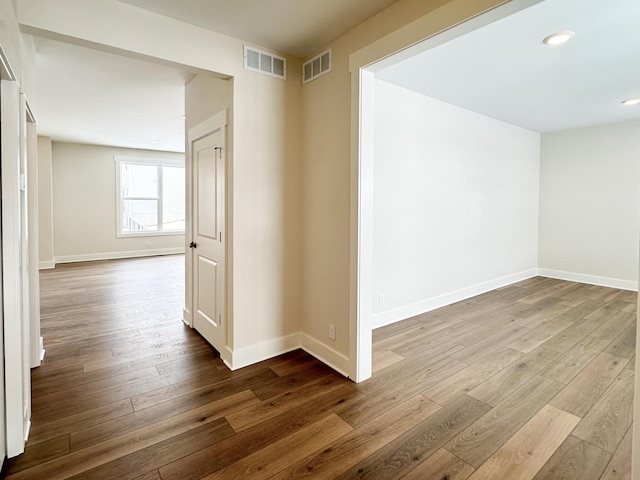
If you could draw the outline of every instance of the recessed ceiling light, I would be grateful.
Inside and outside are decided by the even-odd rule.
[[[149,143],[154,145],[159,143],[158,142],[157,140],[156,140],[150,140]]]
[[[560,32],[550,35],[543,39],[543,43],[553,46],[560,45],[565,43],[569,41],[576,33],[569,31]]]
[[[640,98],[630,98],[632,99],[628,99],[622,102],[623,105],[627,106],[631,106],[635,105],[640,104]]]

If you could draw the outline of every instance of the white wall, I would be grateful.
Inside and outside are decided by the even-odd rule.
[[[243,69],[243,41],[194,26],[113,0],[94,0],[87,2],[72,0],[20,0],[19,19],[23,30],[57,38],[61,35],[69,41],[180,66],[201,72],[214,72],[233,80],[233,176],[231,180],[233,241],[233,273],[234,353],[255,362],[299,346],[301,286],[299,257],[302,246],[300,237],[301,95],[300,61],[291,57],[287,58],[287,77],[285,81]],[[200,98],[203,103],[212,99]]]
[[[232,217],[229,213],[233,208],[232,202],[233,196],[229,188],[232,184],[233,172],[233,80],[217,78],[209,75],[197,74],[185,87],[185,132],[189,135],[190,130],[219,113],[226,110],[228,123],[226,130],[227,135],[225,156],[226,160],[227,192],[226,217],[227,223],[225,233],[227,253],[226,272],[228,281],[226,287],[226,345],[232,351],[234,327],[233,314],[233,232]],[[183,312],[183,321],[193,327],[192,305],[193,263],[193,250],[187,248],[193,237],[192,199],[188,199],[186,207],[187,217],[185,244],[186,257],[185,280],[185,306]],[[186,173],[187,197],[192,190],[192,178],[193,174],[191,159],[186,157]],[[229,352],[221,351],[222,359],[228,359]],[[190,150],[186,145],[187,156]]]
[[[56,263],[181,252],[184,248],[184,234],[117,238],[116,171],[115,156],[165,158],[184,161],[184,154],[66,143],[53,142],[52,151],[53,174],[52,178],[54,259]]]
[[[354,378],[358,377],[356,355],[358,339],[366,339],[367,332],[357,328],[360,309],[358,294],[363,289],[359,281],[361,252],[358,226],[362,212],[358,201],[370,190],[367,183],[361,191],[360,111],[360,69],[378,60],[500,4],[500,0],[400,0],[316,52],[332,48],[332,72],[303,86],[302,150],[303,168],[303,230],[304,293],[303,344],[307,350],[348,372]],[[328,340],[328,324],[336,325],[336,341]]]
[[[38,217],[39,260],[39,268],[55,268],[54,255],[53,232],[53,208],[52,185],[52,142],[50,137],[38,137]]]
[[[191,128],[203,122],[219,112],[226,109],[229,111],[229,120],[230,126],[228,130],[229,137],[233,138],[233,131],[231,127],[233,126],[233,78],[223,79],[209,75],[199,74],[194,76],[192,80],[185,86],[185,110],[186,114],[185,127],[187,131]]]
[[[373,301],[374,327],[387,324],[536,274],[537,262],[539,161],[539,134],[492,119],[378,80],[375,89],[374,213],[373,222]],[[380,301],[380,295],[384,295],[384,306]]]
[[[541,147],[540,228],[539,264],[542,274],[567,279],[637,290],[638,272],[638,258],[640,182],[640,121],[635,121],[552,133],[543,134]]]
[[[299,78],[295,88],[283,90],[283,80],[268,77],[266,84],[259,74],[248,78],[254,89],[263,92],[250,107],[256,111],[272,111],[269,121],[252,119],[251,129],[261,136],[266,135],[263,152],[257,152],[250,162],[238,162],[237,123],[237,101],[233,102],[236,79],[224,80],[198,74],[186,87],[187,130],[225,108],[229,109],[227,172],[227,224],[230,237],[227,247],[230,298],[226,314],[234,320],[229,322],[228,345],[235,368],[271,355],[267,352],[281,352],[299,347],[302,310],[301,261],[301,223],[299,139],[297,135],[300,109]],[[248,302],[239,302],[238,297],[249,294]],[[252,311],[257,305],[263,310],[257,315]],[[273,318],[277,321],[263,322],[261,318]],[[251,146],[251,142],[242,145],[242,149]],[[246,179],[241,183],[237,182],[238,177]],[[275,157],[268,160],[271,153],[276,153]],[[244,231],[251,235],[238,235]],[[253,322],[245,322],[253,316]]]

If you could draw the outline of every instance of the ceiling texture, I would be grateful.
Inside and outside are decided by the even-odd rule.
[[[640,47],[640,0],[546,0],[537,4],[382,70],[376,74],[378,78],[491,117],[540,132],[640,119],[640,106],[626,107],[620,103],[627,98],[640,97],[640,63],[636,60]],[[192,77],[191,73],[156,64],[42,38],[36,38],[38,87],[37,121],[40,134],[61,141],[168,151],[184,151],[184,86]],[[329,42],[395,1],[387,0],[111,0],[122,2],[302,58],[313,54]],[[564,29],[575,32],[574,38],[565,45],[553,47],[542,44],[542,38]]]

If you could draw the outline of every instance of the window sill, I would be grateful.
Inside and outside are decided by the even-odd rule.
[[[172,236],[184,236],[186,231],[160,231],[158,232],[142,232],[120,233],[116,234],[117,238],[124,238],[145,237],[149,237]]]

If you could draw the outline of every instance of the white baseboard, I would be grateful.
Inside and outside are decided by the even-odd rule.
[[[287,336],[278,338],[239,349],[231,350],[227,348],[219,352],[224,363],[232,370],[236,370],[286,353],[300,348],[348,378],[349,358],[306,334],[296,333]]]
[[[372,320],[372,329],[378,328],[418,315],[488,292],[538,275],[538,269],[531,269],[525,271],[495,279],[432,298],[373,315]]]
[[[35,364],[31,363],[30,368],[36,368],[40,366],[41,366],[43,359],[44,361],[45,352],[44,345],[44,341],[42,336],[40,336],[37,348],[38,350],[38,359]]]
[[[349,358],[346,356],[338,352],[329,346],[306,334],[302,333],[301,336],[301,348],[308,353],[346,377],[349,377],[348,373],[349,369]]]
[[[26,444],[29,438],[30,431],[32,424],[32,423],[31,419],[29,419],[25,428],[24,436],[24,440],[25,444]]]
[[[225,354],[228,352],[220,352],[222,358],[231,370],[236,370],[277,356],[300,348],[300,333],[296,333],[287,336],[278,338],[246,347],[230,351],[230,355]]]
[[[182,319],[185,324],[190,327],[193,328],[192,319],[190,311],[186,308],[183,308],[183,314]]]
[[[51,269],[55,268],[55,261],[51,260],[52,261],[40,261],[39,264],[39,268],[40,270],[47,269]]]
[[[638,281],[633,281],[583,274],[542,268],[537,270],[539,276],[588,284],[626,290],[633,291],[638,291]]]
[[[219,351],[220,357],[223,362],[230,370],[234,370],[234,368],[232,368],[233,364],[233,355],[231,350],[227,347],[226,346],[223,350],[224,351]]]
[[[183,254],[185,251],[184,247],[173,247],[175,248],[154,249],[150,249],[131,251],[113,252],[109,252],[86,254],[62,256],[56,256],[54,259],[54,265],[60,263],[69,263],[104,260],[130,258],[177,254]]]

